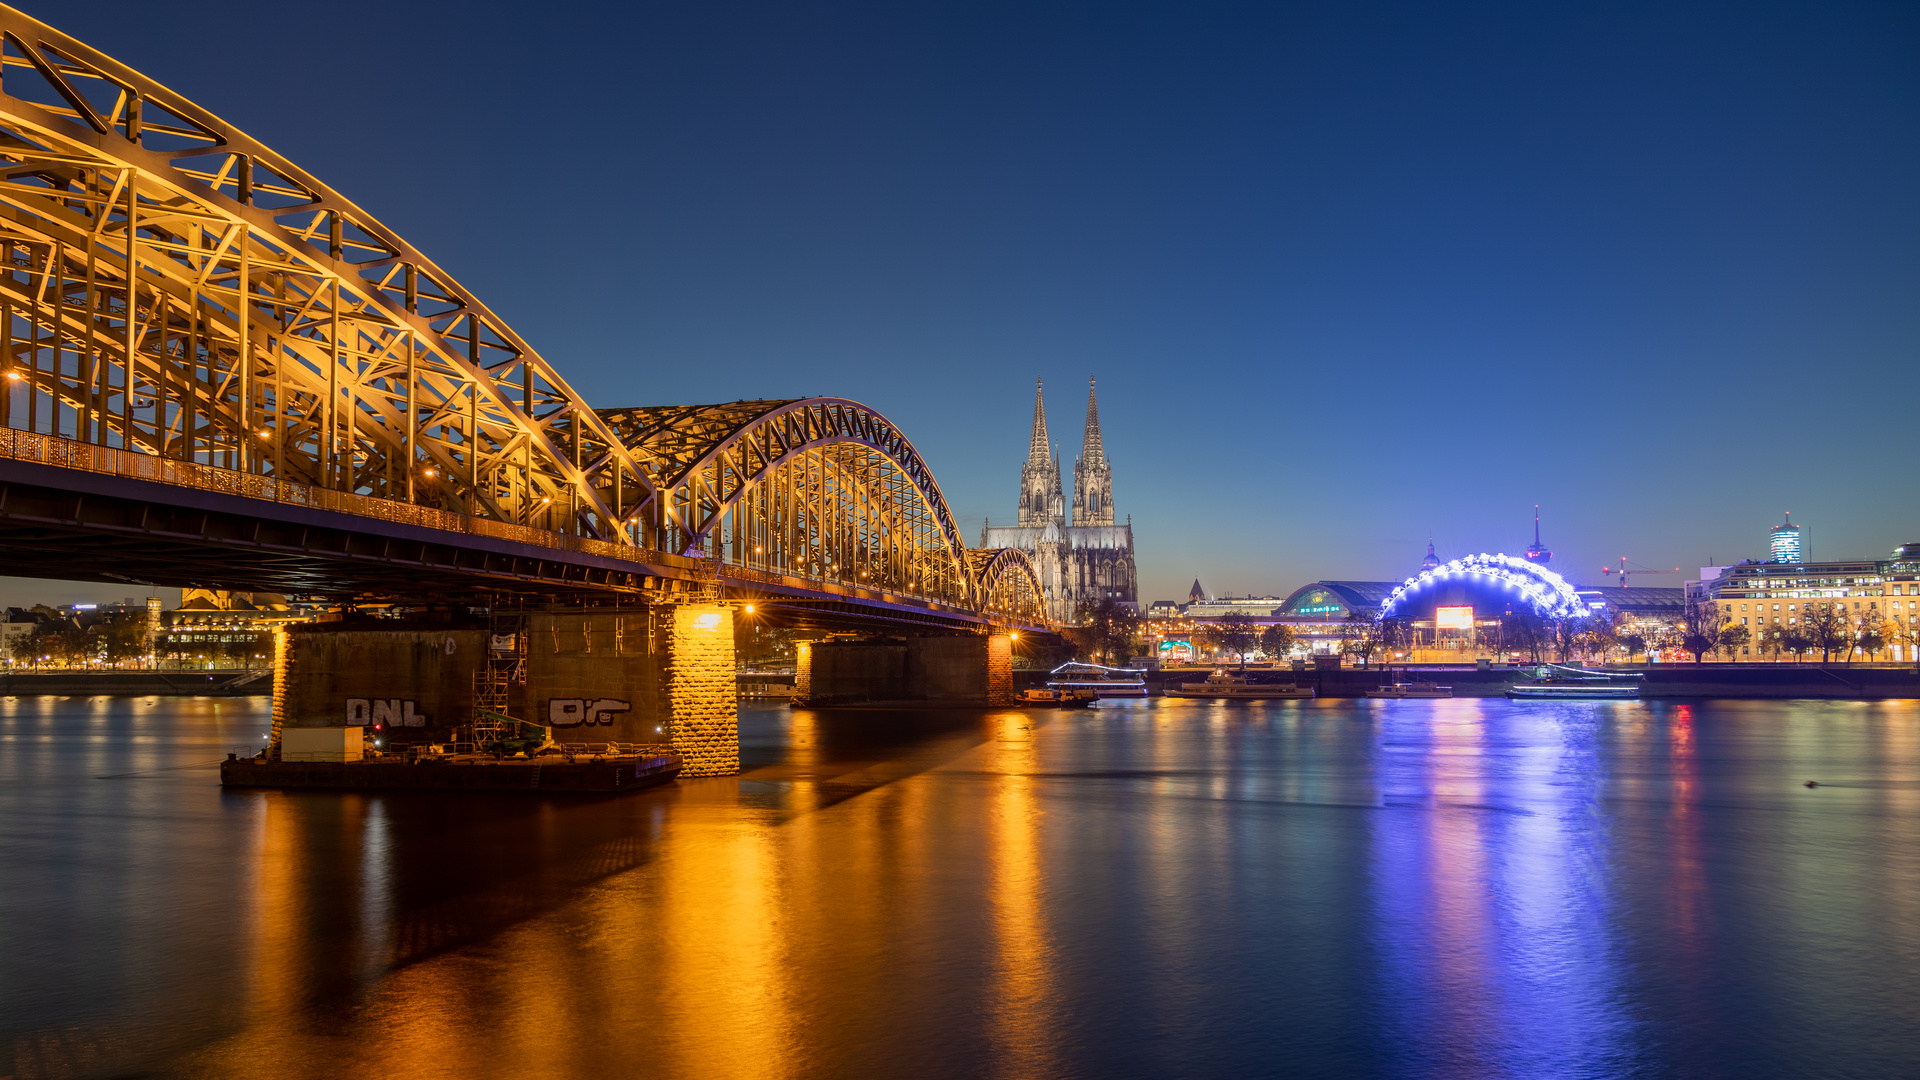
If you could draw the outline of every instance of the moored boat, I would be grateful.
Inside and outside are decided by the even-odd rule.
[[[1053,669],[1047,687],[1079,701],[1090,701],[1098,699],[1147,698],[1144,669],[1107,667],[1103,665],[1074,661]]]
[[[1216,669],[1203,682],[1187,682],[1165,688],[1162,692],[1166,697],[1223,700],[1289,700],[1310,699],[1314,697],[1314,688],[1297,685],[1291,682],[1274,682],[1258,681],[1241,674]]]
[[[1437,699],[1454,697],[1451,686],[1439,686],[1430,682],[1398,682],[1386,684],[1375,690],[1365,691],[1364,696],[1368,698],[1398,699],[1415,698]]]
[[[1636,699],[1640,697],[1642,673],[1610,672],[1546,664],[1523,670],[1530,681],[1515,683],[1506,690],[1507,696],[1516,700],[1612,699]]]
[[[1093,690],[1077,691],[1049,686],[1025,689],[1019,694],[1017,700],[1019,704],[1026,705],[1061,707],[1079,707],[1091,704],[1095,698]]]

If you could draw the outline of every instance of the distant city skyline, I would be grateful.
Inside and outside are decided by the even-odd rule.
[[[1899,5],[1617,7],[1188,5],[1103,11],[990,4],[951,8],[617,5],[528,13],[499,3],[335,4],[330,17],[437,44],[401,66],[373,54],[340,57],[324,110],[270,47],[310,32],[309,10],[265,7],[237,20],[155,20],[126,0],[24,8],[204,103],[354,198],[460,278],[600,407],[833,394],[866,402],[902,426],[938,476],[964,536],[1011,515],[1034,377],[1065,390],[1096,374],[1116,505],[1134,521],[1142,602],[1182,597],[1194,576],[1221,590],[1282,593],[1315,578],[1386,579],[1412,572],[1432,536],[1442,552],[1524,551],[1536,502],[1555,570],[1588,581],[1620,557],[1657,568],[1761,557],[1784,508],[1814,531],[1818,556],[1876,555],[1920,536],[1907,461],[1920,295],[1920,9]],[[620,196],[560,192],[501,154],[528,131],[550,146],[588,146]],[[499,66],[464,59],[492,52],[508,15],[519,47]],[[1062,430],[1078,430],[1080,405],[1064,395]]]

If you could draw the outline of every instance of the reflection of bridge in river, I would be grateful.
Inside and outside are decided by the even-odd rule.
[[[0,7],[0,319],[6,393],[0,395],[0,540],[17,574],[152,584],[191,584],[358,597],[760,598],[798,621],[1043,629],[1037,582],[1020,552],[968,550],[931,472],[902,432],[873,409],[836,398],[594,410],[541,355],[445,272],[347,199],[232,126],[135,71],[20,13]]]

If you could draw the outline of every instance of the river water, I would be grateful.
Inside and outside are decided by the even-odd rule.
[[[1516,1077],[1864,1077],[1909,1075],[1920,1055],[1920,702],[1509,703],[1499,700],[1213,704],[1167,701],[1079,712],[743,712],[743,775],[609,798],[222,792],[212,763],[265,732],[265,699],[25,698],[0,700],[0,1077]]]

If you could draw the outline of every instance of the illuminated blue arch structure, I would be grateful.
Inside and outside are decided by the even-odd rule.
[[[1572,618],[1588,614],[1588,606],[1570,584],[1552,571],[1521,558],[1485,553],[1458,558],[1426,571],[1398,586],[1381,604],[1382,618],[1432,618],[1434,607],[1442,604],[1472,606],[1477,614],[1528,613],[1551,619]]]

